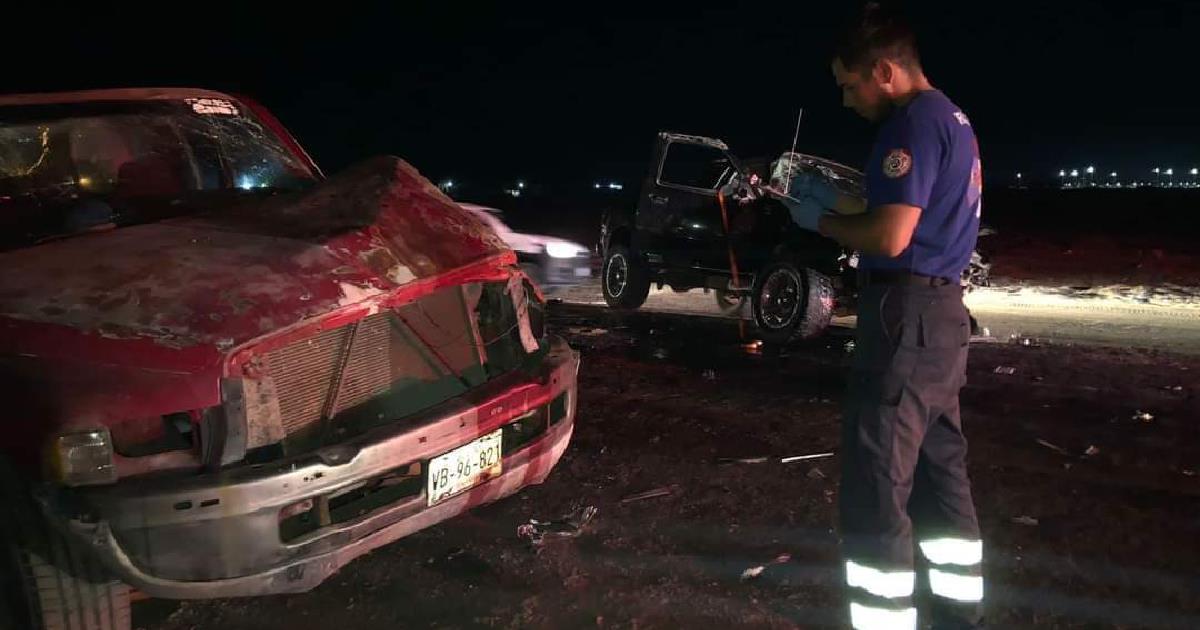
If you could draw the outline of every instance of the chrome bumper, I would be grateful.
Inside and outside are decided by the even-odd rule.
[[[92,518],[68,517],[49,500],[41,502],[51,520],[91,550],[121,580],[155,598],[193,599],[303,592],[312,589],[343,566],[364,553],[469,510],[542,482],[563,454],[573,433],[579,358],[562,340],[555,339],[537,373],[511,373],[419,417],[403,419],[374,433],[303,456],[271,464],[238,467],[220,473],[183,479],[133,480],[86,492],[81,498]],[[548,412],[545,433],[504,457],[502,474],[435,506],[427,506],[426,489],[352,519],[322,527],[285,543],[280,536],[280,510],[307,499],[328,495],[417,461],[422,463],[502,427],[534,408],[545,407],[566,392],[565,415],[554,422]]]

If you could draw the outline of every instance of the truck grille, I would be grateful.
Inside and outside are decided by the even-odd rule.
[[[442,289],[419,300],[267,351],[256,362],[262,375],[271,377],[278,402],[285,453],[306,450],[323,442],[326,429],[336,428],[339,433],[364,431],[371,425],[398,419],[462,393],[518,366],[529,354],[522,344],[515,307],[504,283],[480,283]],[[530,322],[535,337],[541,338],[542,310],[531,303]],[[532,290],[526,286],[526,300]]]
[[[378,313],[352,324],[328,330],[308,339],[303,339],[269,352],[264,358],[264,365],[274,379],[284,430],[289,435],[322,419],[327,413],[331,417],[386,391],[390,385],[389,334],[391,313]],[[340,392],[335,395],[333,389],[340,386]]]

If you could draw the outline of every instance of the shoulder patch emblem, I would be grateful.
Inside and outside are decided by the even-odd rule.
[[[912,163],[912,156],[907,150],[898,148],[889,152],[884,159],[882,165],[882,169],[885,176],[889,178],[899,178],[908,174],[911,169]]]
[[[960,125],[969,126],[970,124],[968,117],[960,111],[953,113],[955,118],[956,118]]]

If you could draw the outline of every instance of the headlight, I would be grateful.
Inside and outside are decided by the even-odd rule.
[[[545,245],[546,254],[554,258],[572,258],[576,256],[584,250],[575,244],[562,242],[552,242]]]
[[[58,481],[68,486],[94,485],[113,483],[117,480],[116,470],[113,462],[113,448],[109,431],[105,428],[63,434],[56,437],[51,444],[50,463],[53,472]]]

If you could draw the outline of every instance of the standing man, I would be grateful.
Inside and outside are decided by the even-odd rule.
[[[850,379],[843,433],[840,520],[852,627],[861,630],[906,630],[918,627],[914,597],[918,562],[930,595],[929,608],[933,628],[979,628],[983,595],[982,546],[966,468],[967,443],[961,428],[959,392],[964,384],[970,329],[959,280],[975,246],[981,209],[982,173],[976,140],[968,117],[927,79],[920,64],[913,32],[903,20],[871,3],[840,45],[831,66],[847,107],[880,126],[866,170],[866,209],[837,194],[819,179],[800,177],[792,184],[792,196],[805,199],[789,206],[796,222],[861,252],[856,354]]]

